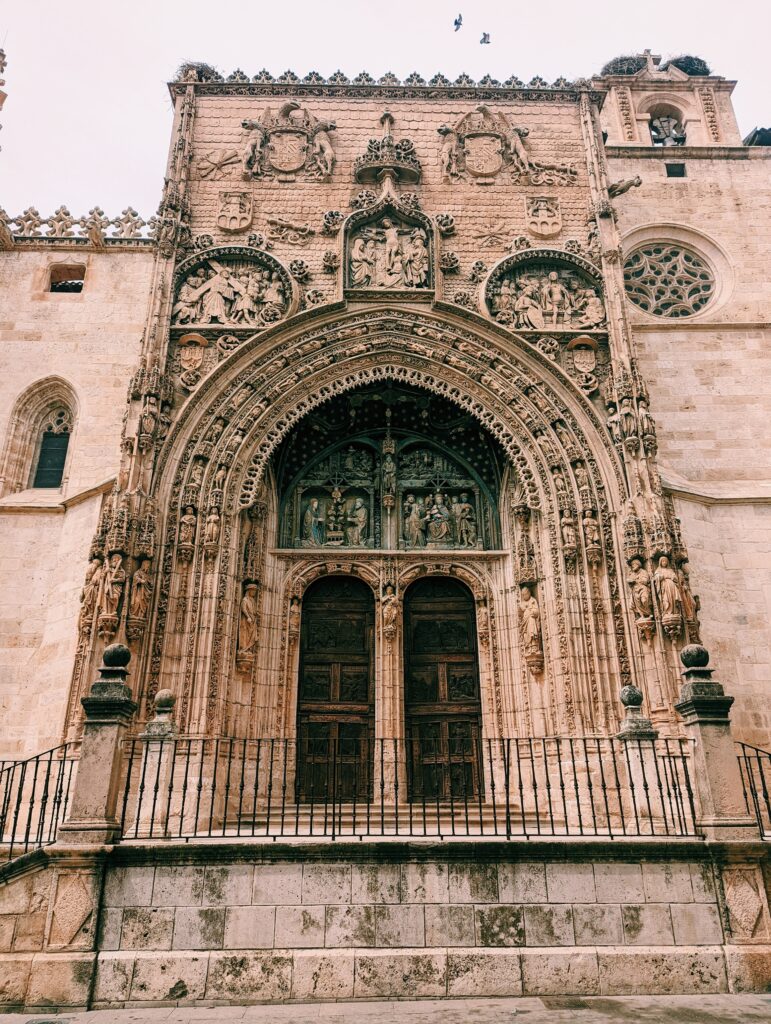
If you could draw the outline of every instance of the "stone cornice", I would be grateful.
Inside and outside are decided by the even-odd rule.
[[[760,160],[771,159],[771,147],[729,146],[721,146],[717,145],[657,147],[652,145],[628,144],[605,145],[605,154],[609,159],[620,158],[631,158],[668,161],[677,160],[681,161],[698,159],[705,160],[714,159],[727,160]],[[667,183],[671,183],[678,179],[670,179]]]

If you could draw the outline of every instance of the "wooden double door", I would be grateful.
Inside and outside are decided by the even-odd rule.
[[[303,602],[298,700],[296,797],[300,802],[364,801],[372,798],[374,769],[381,759],[380,742],[374,738],[374,599],[371,589],[355,578],[331,576],[317,582],[307,590]],[[456,579],[429,576],[416,582],[406,592],[403,609],[405,744],[402,756],[406,762],[410,800],[469,800],[478,796],[482,787],[481,715],[475,609],[472,593]]]
[[[405,717],[409,789],[412,800],[469,800],[480,795],[482,783],[481,716],[475,609],[472,593],[460,581],[441,577],[427,577],[416,582],[407,590],[404,606]]]

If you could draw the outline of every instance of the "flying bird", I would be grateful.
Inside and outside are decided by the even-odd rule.
[[[480,40],[480,44],[490,44],[490,34],[484,31]]]
[[[456,32],[461,28],[463,20],[462,15],[463,14],[459,14],[457,18],[454,21],[454,27]]]

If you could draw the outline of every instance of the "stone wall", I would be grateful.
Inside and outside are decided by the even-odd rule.
[[[0,716],[5,724],[0,739],[0,758],[29,756],[60,742],[77,638],[78,601],[91,538],[99,515],[103,489],[109,489],[119,463],[119,447],[127,384],[135,370],[146,317],[153,258],[152,251],[118,249],[98,254],[52,249],[3,253],[3,280],[0,289],[0,334],[4,371],[0,378],[0,451],[5,457],[13,409],[20,396],[48,377],[62,378],[78,402],[63,485],[59,490],[23,490],[0,497]],[[61,263],[85,263],[85,288],[78,294],[48,292],[50,266]]]

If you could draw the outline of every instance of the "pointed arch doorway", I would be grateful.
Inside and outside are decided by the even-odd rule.
[[[332,796],[342,801],[367,799],[371,796],[374,752],[374,678],[373,665],[374,595],[366,584],[354,577],[330,576],[311,584],[303,599],[297,718],[297,797],[299,802],[322,801]]]
[[[404,596],[404,650],[405,728],[408,750],[407,762],[409,791],[412,800],[462,800],[480,797],[482,789],[481,707],[474,598],[468,588],[458,580],[444,577],[425,577],[412,584]]]

